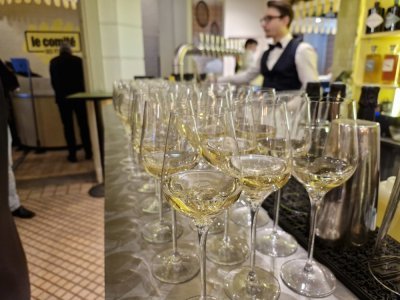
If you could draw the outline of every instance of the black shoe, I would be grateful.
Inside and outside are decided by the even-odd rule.
[[[35,215],[35,213],[34,212],[27,209],[21,205],[18,208],[11,212],[13,216],[25,219],[29,219],[34,217]]]
[[[74,163],[78,161],[76,155],[68,155],[67,160],[72,163]]]

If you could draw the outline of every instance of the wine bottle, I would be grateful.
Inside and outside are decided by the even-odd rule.
[[[380,87],[376,86],[363,86],[362,88],[360,97],[359,102],[358,119],[361,119],[371,121],[375,121],[375,111],[377,107],[378,101],[378,97],[380,89]]]
[[[385,31],[390,31],[399,30],[400,28],[400,11],[399,0],[395,0],[394,2],[394,6],[388,8],[385,18],[385,22],[384,27]]]
[[[321,11],[320,16],[321,18],[325,17],[325,0],[320,0],[321,2]]]
[[[346,97],[346,85],[342,82],[334,82],[330,84],[330,86],[329,93],[327,97],[328,101],[330,101],[331,102],[329,114],[329,120],[333,120],[337,118],[340,114],[340,109],[341,107],[340,102],[343,102],[345,97]]]
[[[375,53],[377,48],[377,46],[373,45],[375,46],[371,46],[371,53],[366,56],[365,68],[364,73],[364,82],[367,83],[379,83],[381,78],[382,62],[382,58],[380,54]]]
[[[342,82],[334,82],[330,84],[329,98],[334,99],[341,100],[346,97],[346,85]]]
[[[383,31],[384,25],[384,13],[385,9],[380,6],[380,1],[376,1],[374,5],[375,6],[368,10],[368,16],[366,22],[366,33],[372,33],[379,32]]]
[[[390,48],[390,53],[385,55],[383,60],[382,67],[382,83],[388,84],[392,84],[395,82],[397,70],[398,68],[398,56],[395,52],[396,48],[396,45],[391,45]]]
[[[322,93],[321,89],[322,90],[320,82],[308,82],[306,86],[306,90],[305,90],[308,97],[312,100],[313,100],[317,101],[321,99]]]
[[[316,17],[318,16],[318,11],[317,13],[318,9],[318,5],[317,0],[314,0],[313,3],[313,12],[311,16],[315,18]]]
[[[326,14],[325,17],[328,18],[335,18],[337,17],[337,13],[335,11],[334,13],[333,6],[333,0],[330,0],[330,5],[329,10]]]

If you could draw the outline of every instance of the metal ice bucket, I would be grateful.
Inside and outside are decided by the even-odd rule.
[[[368,239],[370,232],[375,230],[377,201],[380,178],[380,127],[379,123],[362,120],[357,120],[357,125],[359,145],[359,162],[356,170],[352,177],[343,185],[328,192],[321,206],[318,218],[316,235],[320,238],[338,245],[349,245],[360,246],[364,244]]]

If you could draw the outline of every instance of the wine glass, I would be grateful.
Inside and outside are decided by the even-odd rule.
[[[167,200],[175,210],[191,218],[197,227],[198,231],[200,250],[200,263],[201,295],[189,299],[217,299],[206,295],[206,262],[205,251],[207,234],[208,228],[216,217],[235,202],[239,198],[241,191],[241,185],[237,175],[240,174],[240,161],[231,155],[225,156],[227,162],[231,162],[234,170],[231,174],[224,172],[212,167],[205,169],[184,169],[183,166],[187,165],[187,161],[193,161],[194,157],[199,158],[200,140],[197,130],[197,124],[195,111],[186,113],[180,112],[171,114],[167,139],[165,156],[164,157],[164,166],[162,174],[163,190]],[[232,124],[232,114],[225,117],[226,126],[222,127],[221,135],[227,137],[233,150],[231,153],[237,153],[237,146],[235,146],[234,131]],[[186,155],[175,155],[174,148],[181,145],[187,146]],[[175,138],[181,134],[181,143],[178,145]],[[168,167],[170,166],[180,166],[178,167]]]
[[[130,141],[132,133],[130,123],[131,125],[131,118],[132,96],[131,85],[130,80],[118,80],[113,83],[113,103],[115,111],[121,122],[123,126],[127,140]],[[141,174],[137,167],[137,156],[132,152],[131,147],[128,146],[128,156],[119,162],[125,166],[124,171],[128,172],[130,176],[135,177],[140,176]]]
[[[159,216],[158,220],[148,223],[143,227],[142,232],[143,238],[149,242],[154,243],[165,243],[171,241],[171,223],[164,218],[163,205],[163,199],[160,187],[160,182],[168,125],[168,118],[170,111],[168,103],[163,97],[163,90],[156,88],[151,88],[148,94],[149,99],[145,102],[143,125],[140,146],[140,154],[143,166],[148,174],[152,176],[157,180],[156,189],[156,194],[159,200],[158,210]],[[177,228],[177,235],[180,236],[183,230],[180,224]]]
[[[284,257],[293,254],[297,249],[297,242],[294,237],[282,230],[278,229],[279,216],[282,188],[275,193],[274,206],[274,219],[272,228],[268,228],[258,233],[257,238],[256,247],[258,251],[264,254],[275,257]],[[284,93],[279,93],[278,101],[282,101],[286,103],[288,116],[289,132],[291,132],[291,128],[293,127],[292,122],[296,122],[296,115],[300,108],[308,99],[304,93],[294,92],[286,92]]]
[[[400,240],[400,204],[400,168],[396,177],[390,177],[383,183],[382,181],[380,186],[379,201],[380,207],[378,205],[378,212],[381,207],[384,211],[382,222],[377,235],[372,257],[368,261],[369,270],[373,277],[385,288],[400,297],[400,286],[399,282],[400,274],[400,258],[399,251],[391,251],[391,245],[397,245]],[[385,210],[386,203],[387,205]]]
[[[207,83],[201,85],[195,89],[193,96],[188,98],[187,105],[193,113],[195,110],[197,114],[206,113],[215,113],[221,110],[232,106],[232,91],[234,88],[230,83],[224,84]],[[211,225],[208,230],[208,234],[218,234],[222,232],[227,233],[228,231],[229,211],[225,211],[224,216],[218,216]],[[210,165],[201,157],[197,168],[207,169]]]
[[[293,165],[293,174],[298,181],[302,183],[308,192],[311,204],[311,219],[308,246],[308,258],[291,260],[283,264],[280,273],[283,282],[290,288],[300,294],[310,297],[324,297],[330,295],[336,287],[336,279],[329,269],[313,260],[314,245],[317,215],[325,194],[333,188],[342,184],[351,177],[357,167],[358,155],[358,139],[355,118],[355,103],[351,101],[309,101],[304,103],[297,115],[297,122],[292,129]]]
[[[232,143],[236,146],[236,141],[232,140],[236,137],[232,133],[228,132],[230,135],[226,136],[226,119],[228,111],[231,115],[231,108],[224,106],[211,106],[207,105],[197,110],[196,123],[196,132],[199,139],[202,158],[211,166],[218,169],[223,172],[228,172],[225,165],[227,156],[232,156],[232,151],[237,149],[231,145]],[[230,232],[229,227],[229,210],[225,210],[224,215],[224,232],[223,236],[219,235],[214,236],[208,239],[207,244],[207,258],[216,264],[227,265],[235,265],[244,262],[248,256],[248,247],[246,237]]]
[[[275,89],[271,88],[260,88],[252,86],[246,87],[247,86],[238,88],[238,89],[233,102],[237,105],[242,105],[248,101],[256,100],[260,101],[262,100],[275,101],[276,97]],[[235,224],[245,227],[250,227],[252,217],[247,206],[245,201],[242,196],[235,206],[231,214],[231,218]],[[259,210],[257,217],[257,227],[262,227],[266,225],[270,222],[270,218],[265,210]]]
[[[134,153],[134,157],[137,157],[136,163],[142,171],[142,162],[140,158],[140,143],[142,134],[143,122],[144,108],[147,98],[146,94],[148,90],[149,86],[142,81],[132,81],[131,86],[132,102],[130,115],[131,123],[131,137],[130,144],[132,153]],[[150,193],[152,194],[143,199],[142,204],[142,211],[146,213],[158,213],[158,197],[154,193],[156,187],[154,182],[157,181],[151,177],[138,189],[139,192],[144,193]]]
[[[250,267],[241,267],[230,272],[225,279],[225,291],[230,299],[278,299],[280,292],[280,287],[277,279],[269,272],[255,266],[256,253],[255,251],[257,214],[263,201],[273,192],[279,189],[289,180],[291,172],[291,152],[285,103],[261,99],[248,102],[236,107],[236,137],[244,142],[238,142],[242,167],[242,180],[244,198],[250,209],[252,218],[251,227],[251,242]],[[239,145],[251,145],[245,148]]]

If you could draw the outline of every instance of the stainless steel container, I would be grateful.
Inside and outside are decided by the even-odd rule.
[[[366,242],[371,231],[375,230],[377,201],[380,178],[380,127],[379,123],[362,120],[357,120],[359,147],[359,162],[356,170],[352,177],[343,185],[327,193],[324,200],[321,205],[317,223],[317,236],[325,240],[340,244],[360,246]]]

